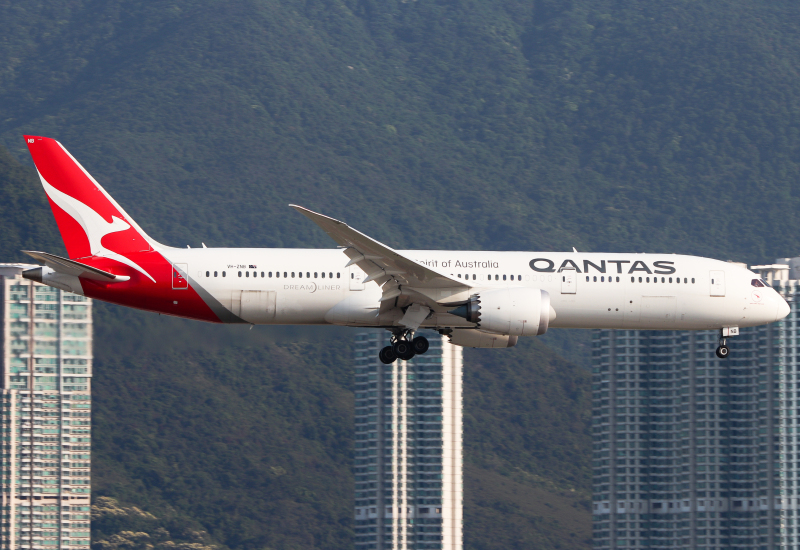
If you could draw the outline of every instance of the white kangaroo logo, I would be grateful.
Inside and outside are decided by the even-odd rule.
[[[60,191],[47,182],[39,172],[40,179],[47,194],[51,200],[80,224],[89,240],[90,250],[92,255],[104,257],[118,261],[135,269],[143,274],[155,283],[155,279],[141,267],[129,259],[102,246],[102,238],[109,234],[129,229],[131,225],[121,218],[113,216],[110,223],[88,206],[76,199]]]

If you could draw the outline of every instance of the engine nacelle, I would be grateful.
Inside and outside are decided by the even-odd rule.
[[[517,336],[504,335],[488,333],[473,329],[456,329],[449,336],[450,343],[458,346],[476,348],[507,348],[515,346],[518,340]]]
[[[508,288],[483,291],[470,297],[467,303],[449,312],[476,324],[481,331],[513,336],[533,336],[545,334],[551,322],[557,315],[550,305],[549,292],[540,289],[524,288]]]

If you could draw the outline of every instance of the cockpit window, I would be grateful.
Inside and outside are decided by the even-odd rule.
[[[751,281],[751,285],[755,287],[769,287],[771,286],[762,279],[754,279],[752,280]]]

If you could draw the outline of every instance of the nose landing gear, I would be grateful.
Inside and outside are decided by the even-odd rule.
[[[739,331],[738,327],[725,327],[720,330],[719,345],[716,350],[716,356],[721,359],[724,359],[728,357],[730,352],[729,348],[727,345],[727,337],[735,336],[738,335]]]
[[[421,336],[413,337],[413,331],[409,330],[396,333],[392,336],[391,345],[382,348],[379,353],[379,358],[382,363],[387,364],[391,364],[397,359],[406,360],[410,360],[416,355],[421,355],[428,351],[429,347],[429,342],[425,337]]]

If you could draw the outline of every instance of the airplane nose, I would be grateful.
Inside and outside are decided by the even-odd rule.
[[[781,297],[777,305],[777,310],[776,321],[780,320],[786,317],[790,312],[790,307],[788,303]]]

